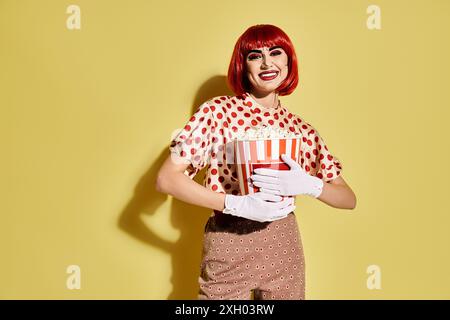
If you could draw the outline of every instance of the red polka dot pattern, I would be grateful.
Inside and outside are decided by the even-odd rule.
[[[316,129],[297,115],[292,113],[282,105],[276,109],[263,107],[258,104],[246,93],[238,96],[217,96],[203,103],[190,118],[178,135],[172,140],[169,148],[171,152],[186,160],[190,163],[184,173],[192,179],[201,169],[208,167],[203,185],[211,190],[223,193],[240,194],[236,171],[236,167],[233,162],[232,151],[227,153],[238,134],[245,131],[254,126],[266,125],[276,128],[282,128],[301,135],[302,139],[299,158],[302,168],[308,173],[329,182],[339,176],[342,171],[341,161],[329,152],[328,148]]]

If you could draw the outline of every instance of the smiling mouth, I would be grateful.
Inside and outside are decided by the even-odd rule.
[[[275,72],[270,72],[260,73],[259,76],[262,80],[267,81],[273,80],[274,79],[278,76],[279,72],[273,71]]]

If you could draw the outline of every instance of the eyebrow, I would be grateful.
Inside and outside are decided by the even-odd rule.
[[[269,47],[269,51],[271,51],[275,49],[279,48],[283,49],[282,48],[281,46],[274,46],[270,48]],[[258,53],[262,53],[262,51],[260,50],[251,50],[247,53],[251,53],[253,52]]]

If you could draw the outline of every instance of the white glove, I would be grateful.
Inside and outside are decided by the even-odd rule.
[[[239,195],[225,194],[225,206],[223,213],[229,214],[257,221],[259,222],[272,221],[284,218],[295,209],[294,198],[283,198],[279,196],[260,192],[254,194],[244,195]],[[268,202],[273,201],[275,202]]]
[[[288,164],[291,170],[276,170],[265,168],[259,168],[254,170],[255,174],[251,176],[254,185],[260,188],[260,192],[270,193],[275,195],[288,196],[293,196],[302,194],[310,196],[315,198],[319,197],[323,189],[323,181],[316,177],[307,174],[298,163],[287,155],[281,155],[282,160]]]

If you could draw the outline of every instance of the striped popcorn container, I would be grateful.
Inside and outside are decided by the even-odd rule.
[[[300,136],[295,138],[278,138],[241,140],[237,139],[234,140],[234,147],[235,161],[239,181],[240,191],[242,195],[253,194],[259,191],[259,188],[253,185],[250,177],[256,168],[268,168],[276,170],[290,170],[289,166],[281,159],[281,154],[289,154],[297,163],[298,161],[301,140]]]

